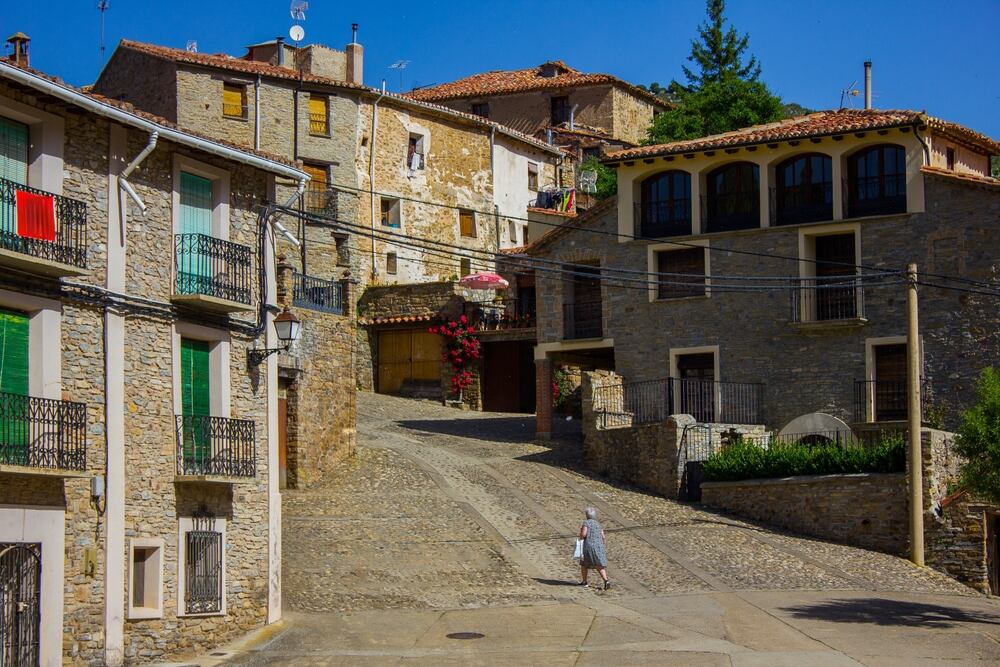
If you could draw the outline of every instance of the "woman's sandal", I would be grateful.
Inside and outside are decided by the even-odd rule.
[[[604,590],[607,590],[611,589],[611,582],[608,580],[604,582]]]

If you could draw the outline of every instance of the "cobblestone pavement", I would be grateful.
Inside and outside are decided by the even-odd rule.
[[[286,627],[273,640],[236,654],[231,664],[329,665],[344,664],[918,664],[1000,663],[1000,605],[949,579],[892,556],[798,537],[594,478],[577,467],[579,443],[571,436],[544,445],[534,444],[531,417],[453,411],[434,404],[363,393],[359,394],[359,454],[319,487],[283,493],[283,587]],[[572,585],[580,574],[569,554],[585,506],[596,506],[606,531],[612,589],[584,588]],[[485,636],[468,640],[447,637],[452,632],[475,632]]]

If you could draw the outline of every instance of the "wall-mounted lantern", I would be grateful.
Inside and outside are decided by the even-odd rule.
[[[250,367],[257,367],[268,357],[272,354],[288,350],[292,342],[298,339],[301,329],[301,321],[286,307],[273,321],[278,339],[284,343],[284,347],[248,350],[248,363]]]

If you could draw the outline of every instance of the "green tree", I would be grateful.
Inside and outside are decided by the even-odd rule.
[[[597,172],[596,191],[595,196],[598,200],[602,200],[614,195],[617,193],[617,176],[614,170],[602,164],[595,156],[591,156],[581,163],[579,167],[580,171],[591,170]]]
[[[697,90],[709,83],[722,81],[732,76],[747,81],[756,81],[760,74],[760,66],[755,57],[751,55],[748,62],[743,62],[744,56],[749,46],[749,34],[738,35],[733,27],[725,28],[726,20],[724,16],[725,4],[724,0],[707,0],[708,21],[699,26],[699,40],[693,40],[691,54],[687,60],[697,65],[697,72],[684,66],[683,70],[691,86]]]
[[[795,116],[800,116],[814,113],[815,111],[807,108],[797,103],[783,103],[783,111],[787,119]]]
[[[978,404],[964,413],[956,442],[955,451],[966,460],[961,472],[961,482],[968,490],[994,503],[1000,503],[1000,372],[993,368],[985,368],[978,381]]]
[[[1000,179],[1000,156],[991,156],[991,171],[992,177]]]

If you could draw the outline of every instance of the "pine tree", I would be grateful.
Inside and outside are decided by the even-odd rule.
[[[739,36],[733,27],[725,28],[726,20],[724,16],[725,4],[724,0],[707,0],[708,20],[699,26],[700,40],[693,40],[691,54],[687,60],[696,64],[700,71],[695,72],[684,65],[683,70],[691,87],[697,90],[709,83],[717,83],[733,77],[750,82],[757,81],[760,74],[760,66],[755,57],[751,55],[747,63],[743,64],[743,57],[748,48],[749,34]]]

